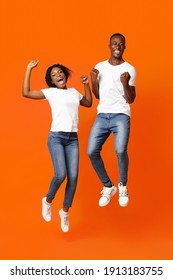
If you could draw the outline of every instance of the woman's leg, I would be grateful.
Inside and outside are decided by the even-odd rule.
[[[47,195],[47,200],[48,202],[52,202],[60,186],[65,179],[66,175],[66,164],[65,157],[64,138],[63,139],[60,132],[50,132],[48,140],[48,145],[54,168],[54,176],[52,179]]]
[[[66,176],[66,168],[65,157],[63,140],[61,133],[57,132],[51,132],[49,133],[48,142],[48,146],[52,160],[54,168],[54,177],[53,177],[48,191],[47,196],[42,199],[42,215],[45,221],[49,222],[51,220],[52,214],[52,200],[53,200],[55,196],[57,191],[64,180]]]
[[[67,173],[67,182],[65,191],[65,195],[63,205],[64,209],[68,210],[72,205],[76,189],[78,177],[79,161],[79,151],[78,138],[77,133],[70,133],[69,139],[68,143],[65,148],[65,154]]]
[[[69,226],[68,211],[72,204],[74,197],[76,189],[78,177],[79,157],[79,153],[78,140],[77,133],[69,133],[69,137],[65,147],[65,154],[67,173],[67,182],[65,190],[65,195],[63,203],[63,207],[59,212],[60,217],[61,221],[61,228],[63,232],[68,232],[69,230]]]

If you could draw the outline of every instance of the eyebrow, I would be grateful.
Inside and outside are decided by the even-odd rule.
[[[63,72],[62,69],[57,69],[59,70],[55,70],[51,72],[51,75],[58,72]]]

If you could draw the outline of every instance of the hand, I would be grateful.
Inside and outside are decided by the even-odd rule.
[[[93,82],[97,81],[99,73],[99,71],[97,69],[93,68],[90,72],[92,82]]]
[[[128,83],[131,77],[129,73],[128,72],[124,72],[124,73],[120,75],[120,80],[123,85],[129,84]]]
[[[80,78],[82,83],[84,84],[88,84],[88,76],[81,76],[81,78]]]
[[[39,61],[40,60],[33,60],[29,62],[27,66],[28,69],[31,69],[37,66]]]

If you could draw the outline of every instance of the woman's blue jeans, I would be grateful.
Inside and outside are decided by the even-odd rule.
[[[79,154],[78,137],[76,132],[50,132],[48,138],[48,146],[52,160],[54,168],[54,176],[51,181],[49,191],[48,189],[47,199],[53,200],[59,188],[67,176],[67,181],[65,191],[65,195],[64,199],[63,206],[67,207],[71,207],[76,189],[78,177],[79,158]]]
[[[98,114],[96,119],[91,130],[88,145],[88,155],[93,167],[97,174],[100,180],[105,187],[108,187],[112,185],[112,183],[109,177],[105,168],[104,163],[102,159],[101,154],[102,147],[108,137],[112,132],[114,135],[114,148],[118,159],[119,181],[126,185],[128,174],[128,165],[129,161],[127,151],[130,129],[130,116],[123,114],[103,113]]]

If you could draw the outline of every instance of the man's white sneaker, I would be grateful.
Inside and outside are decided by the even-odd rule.
[[[61,221],[61,228],[63,232],[68,232],[69,230],[69,226],[68,213],[63,211],[63,209],[59,210],[59,213]]]
[[[46,198],[45,196],[42,200],[42,215],[45,221],[49,222],[50,220],[51,222],[52,212],[52,203],[48,203],[46,200]]]
[[[109,203],[112,196],[117,192],[117,188],[114,186],[110,187],[104,187],[102,191],[101,192],[102,195],[99,201],[99,206],[101,207],[105,206]]]
[[[121,183],[118,184],[119,196],[119,202],[120,206],[124,207],[128,205],[129,201],[128,191],[127,186],[123,186],[123,184]]]

